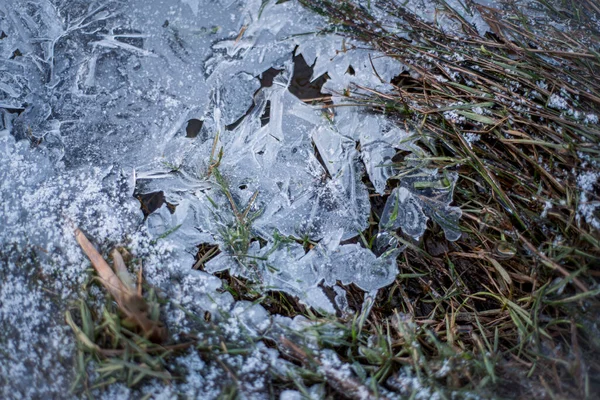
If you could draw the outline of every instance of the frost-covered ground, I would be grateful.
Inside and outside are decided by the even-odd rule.
[[[166,306],[165,317],[172,334],[196,332],[188,314],[203,317],[208,310],[221,335],[231,342],[246,343],[252,351],[238,355],[225,355],[220,361],[233,369],[241,394],[248,398],[270,397],[267,369],[292,374],[288,362],[255,338],[288,336],[314,347],[313,338],[294,335],[308,325],[307,320],[270,315],[262,306],[234,300],[212,273],[225,270],[256,284],[257,290],[282,290],[322,313],[351,313],[344,289],[337,283],[354,284],[364,291],[367,304],[378,290],[392,283],[397,273],[396,257],[402,248],[389,232],[399,229],[416,239],[422,236],[429,218],[439,223],[450,241],[461,237],[456,225],[461,209],[450,205],[457,175],[424,169],[405,177],[389,197],[379,224],[380,233],[371,250],[355,238],[368,227],[371,208],[365,174],[379,195],[384,193],[388,179],[396,173],[389,164],[397,149],[420,156],[409,131],[380,116],[352,107],[337,107],[333,113],[299,99],[288,89],[294,76],[294,55],[301,55],[313,69],[313,78],[329,75],[321,92],[330,94],[334,105],[344,104],[344,90],[353,84],[385,93],[393,89],[389,82],[406,69],[401,63],[333,33],[317,35],[329,22],[292,2],[249,0],[114,1],[92,2],[85,0],[43,1],[3,0],[0,4],[0,265],[0,392],[3,398],[67,398],[74,376],[75,343],[70,328],[63,322],[65,309],[84,293],[83,284],[90,279],[89,263],[74,240],[73,227],[78,226],[104,251],[123,245],[143,263],[144,278],[180,307]],[[173,370],[181,371],[182,379],[166,386],[158,379],[137,390],[158,397],[215,398],[231,378],[227,370],[192,351],[174,361]],[[354,373],[331,352],[322,351],[319,362],[325,375],[337,373],[340,380],[350,379]],[[145,219],[134,194],[163,191],[167,203]],[[409,1],[408,8],[425,19],[458,30],[455,20],[440,21],[430,1]],[[192,270],[199,244],[218,245],[221,254],[205,263],[203,270]],[[108,399],[139,396],[120,383],[94,393]],[[479,30],[488,29],[482,19],[465,11],[465,19]],[[277,69],[272,84],[260,84],[263,72]],[[200,130],[191,135],[186,129],[190,120],[203,121]],[[299,398],[299,392],[286,391],[281,398]],[[323,388],[315,385],[310,392],[317,398]]]

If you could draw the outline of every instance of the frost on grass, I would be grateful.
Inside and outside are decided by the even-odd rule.
[[[577,218],[578,220],[582,219],[596,230],[600,231],[600,201],[597,200],[597,196],[600,186],[600,173],[589,171],[580,174],[577,178],[577,185],[581,191],[579,200]]]

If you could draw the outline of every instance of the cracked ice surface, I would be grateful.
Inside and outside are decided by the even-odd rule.
[[[186,0],[167,2],[142,0],[96,2],[85,0],[47,1],[0,1],[0,114],[0,253],[2,281],[0,288],[0,343],[11,355],[9,360],[0,359],[0,386],[3,398],[63,395],[72,377],[73,340],[62,322],[67,301],[76,298],[90,266],[73,239],[72,226],[78,225],[105,250],[124,243],[143,261],[147,281],[162,288],[166,296],[200,315],[205,311],[221,310],[215,318],[228,337],[236,339],[263,334],[267,328],[298,327],[299,321],[269,316],[262,307],[237,302],[228,294],[219,292],[221,281],[208,273],[225,269],[258,283],[265,290],[283,290],[322,311],[346,310],[345,292],[336,283],[353,284],[371,293],[395,280],[397,248],[384,249],[377,255],[358,244],[343,244],[367,228],[370,209],[369,194],[362,178],[366,173],[378,193],[384,194],[388,179],[398,173],[389,164],[396,150],[417,151],[410,134],[382,117],[346,107],[336,108],[333,117],[299,100],[287,89],[293,73],[292,55],[294,50],[314,66],[314,79],[326,71],[331,77],[322,90],[331,93],[334,104],[343,103],[343,90],[354,83],[389,92],[391,79],[405,68],[399,63],[334,35],[304,35],[326,26],[326,22],[292,2]],[[448,185],[434,186],[443,179],[431,172],[394,190],[389,204],[411,195],[415,221],[387,216],[386,234],[399,229],[415,237],[424,230],[425,215],[439,222],[451,240],[457,233],[436,214],[443,212],[458,218],[458,211],[447,208],[452,196]],[[142,392],[174,396],[179,392],[208,398],[216,396],[221,371],[190,354],[177,362],[195,373],[175,389],[146,386]],[[231,363],[255,365],[239,376],[247,396],[260,392],[265,366],[285,364],[264,346],[257,346],[251,356],[232,358]],[[144,221],[133,191],[162,191],[176,208],[173,214],[164,206]],[[216,243],[225,251],[205,265],[208,272],[191,270],[199,243]],[[253,239],[240,247],[230,241],[240,222],[231,202],[242,212],[248,207],[248,228]],[[191,329],[180,310],[169,309],[167,325],[185,331]],[[185,138],[185,122],[193,117],[205,122],[197,138]],[[282,71],[271,86],[260,88],[260,74],[272,67]],[[211,157],[214,142],[224,152],[217,169],[223,181],[218,182]],[[129,389],[116,386],[106,396],[126,394]],[[321,285],[333,287],[335,300],[328,299]],[[270,121],[264,127],[260,119],[269,104]],[[309,251],[291,237],[315,243]],[[456,177],[444,177],[453,186]]]

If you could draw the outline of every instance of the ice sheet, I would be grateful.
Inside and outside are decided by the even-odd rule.
[[[360,84],[390,91],[389,80],[405,67],[349,42],[348,52],[336,53],[344,44],[340,36],[314,34],[327,23],[295,2],[231,1],[88,1],[4,0],[0,2],[0,114],[0,260],[1,344],[11,352],[11,360],[0,359],[2,398],[61,396],[72,378],[73,339],[62,318],[69,301],[81,296],[89,265],[72,237],[72,228],[79,225],[103,252],[122,244],[143,261],[145,277],[169,299],[201,316],[207,311],[214,313],[217,328],[233,340],[253,340],[271,326],[272,317],[261,307],[233,301],[210,272],[224,270],[247,279],[259,289],[284,291],[322,312],[349,312],[341,285],[354,284],[369,293],[390,284],[395,279],[398,248],[392,246],[376,253],[356,242],[359,234],[367,228],[371,209],[365,174],[381,196],[389,192],[388,179],[398,172],[389,164],[395,149],[416,150],[410,134],[379,115],[342,107],[331,113],[301,101],[289,91],[294,50],[314,66],[315,75],[326,72],[331,76],[323,90],[332,93],[334,104],[341,104],[345,87]],[[140,392],[172,396],[177,392],[211,399],[228,378],[220,366],[202,361],[195,352],[176,361],[189,371],[186,380],[172,389],[148,384]],[[259,398],[267,366],[286,364],[263,345],[256,344],[251,355],[230,356],[226,363],[249,366],[237,377],[246,397]],[[452,192],[413,192],[408,189],[425,215],[439,222],[451,238],[453,228],[442,215],[459,215],[448,208]],[[144,220],[133,193],[163,191],[174,211],[164,206]],[[191,270],[200,243],[219,245],[222,254],[205,264],[206,271]],[[187,332],[198,328],[174,304],[165,311],[173,331]],[[260,74],[272,67],[282,71],[271,86],[260,88]],[[193,118],[203,121],[202,131],[194,138],[185,137],[186,122]],[[126,388],[115,384],[103,396],[135,396]],[[278,324],[300,329],[301,324],[278,318]],[[260,121],[269,104],[269,123]]]

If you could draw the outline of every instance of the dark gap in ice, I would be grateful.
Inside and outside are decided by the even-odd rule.
[[[292,240],[296,243],[302,246],[305,254],[309,253],[314,247],[315,243],[319,244],[320,240],[312,241],[307,238],[305,239],[300,238],[292,236],[289,236],[288,239]]]
[[[5,107],[1,108],[11,114],[17,114],[17,116],[20,116],[23,112],[25,109],[25,107],[21,108],[3,108]]]
[[[302,55],[294,55],[293,59],[294,65],[293,75],[288,90],[294,95],[301,100],[310,102],[311,101],[316,101],[323,102],[326,104],[331,104],[330,95],[328,94],[321,93],[322,87],[329,78],[329,77],[326,73],[320,76],[311,82],[311,78],[313,74],[313,66],[309,66]]]
[[[342,241],[340,241],[340,245],[358,244],[364,247],[364,244],[360,237],[360,235],[358,235]]]
[[[260,118],[261,122],[261,127],[262,127],[266,126],[269,122],[270,120],[270,116],[271,102],[269,99],[266,103],[264,110]]]
[[[250,240],[250,243],[258,242],[261,249],[265,247],[268,243],[266,240],[258,236],[254,237]]]
[[[222,286],[216,290],[221,293],[225,292],[229,292],[233,296],[234,300],[239,300],[240,296],[239,292],[235,290],[233,285],[230,283],[238,283],[231,276],[228,269],[227,270],[215,272],[213,275],[220,279],[222,282]]]
[[[277,342],[273,339],[263,336],[261,340],[262,343],[269,349],[278,349],[278,342]],[[261,304],[264,308],[264,303],[262,303]],[[266,306],[265,309],[267,309]]]
[[[232,276],[228,269],[223,271],[216,272],[212,274],[222,281],[222,287],[217,289],[217,292],[229,292],[233,297],[235,301],[245,300],[250,301],[254,301],[260,299],[257,291],[249,288],[254,287],[254,283],[243,277],[239,276]]]
[[[205,243],[201,243],[198,247],[198,251],[196,255],[195,262],[192,269],[204,271],[204,265],[209,261],[217,256],[221,253],[219,246],[217,244]]]
[[[355,75],[355,70],[352,65],[349,65],[347,70],[346,73],[353,76]]]
[[[497,43],[503,44],[503,41],[499,36],[492,32],[489,31],[485,33],[484,37],[493,41]]]
[[[403,161],[404,161],[405,157],[406,157],[412,154],[412,151],[410,151],[398,150],[391,160],[391,162],[395,163],[399,163]]]
[[[6,33],[4,31],[0,31],[0,40],[1,40],[7,37]]]
[[[203,124],[203,120],[193,119],[189,119],[186,128],[186,137],[189,138],[196,138],[202,128]]]
[[[345,285],[338,281],[337,286],[341,287],[346,293],[346,298],[348,302],[348,307],[353,310],[355,310],[358,314],[362,309],[364,302],[364,291],[362,290],[353,283]]]
[[[314,141],[312,139],[311,141],[312,145],[315,156],[323,168],[323,173],[327,180],[331,180],[332,178],[328,171],[328,169],[323,158],[322,157]]]
[[[19,49],[16,49],[11,56],[12,57],[9,57],[10,60],[14,60],[14,59],[23,55]]]
[[[291,295],[281,291],[266,291],[266,295],[260,304],[272,315],[280,315],[293,318],[298,315],[306,315],[308,308],[299,302],[296,296]]]
[[[241,123],[249,114],[254,107],[254,105],[249,108],[249,110],[244,115],[237,120],[231,124],[225,126],[225,129],[228,131],[232,131],[236,129]]]
[[[144,218],[146,218],[155,211],[161,207],[166,203],[168,208],[171,213],[174,213],[176,206],[165,201],[164,191],[155,192],[140,194],[139,193],[134,195],[141,203],[141,209],[144,215]]]
[[[271,87],[273,84],[274,77],[284,71],[281,69],[277,69],[272,67],[260,74],[259,78],[261,86],[261,88],[267,87]]]
[[[337,317],[341,317],[342,315],[342,310],[340,310],[337,304],[336,299],[337,294],[335,290],[333,288],[326,285],[322,282],[317,285],[322,289],[325,295],[331,303],[332,305],[335,309],[335,313]]]
[[[259,79],[261,86],[254,95],[263,88],[272,86],[274,78],[284,70],[271,67],[260,74],[257,78]],[[231,131],[237,128],[246,117],[253,111],[256,106],[256,102],[253,101],[253,103],[246,112],[246,113],[233,123],[226,126],[226,130]],[[264,126],[269,123],[270,115],[270,101],[269,101],[262,116],[261,117],[261,125]]]
[[[248,186],[244,184],[240,185],[239,188],[240,190],[244,190],[248,188]]]

